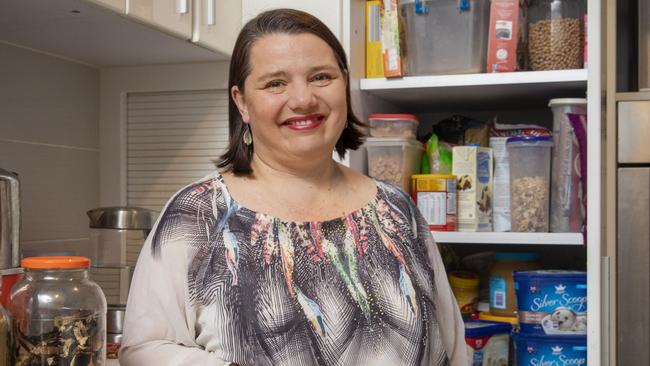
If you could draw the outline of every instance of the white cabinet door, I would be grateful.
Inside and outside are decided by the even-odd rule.
[[[192,29],[191,0],[128,0],[127,13],[128,15],[145,23],[149,24],[167,32],[190,41],[192,34]]]
[[[244,23],[263,11],[278,8],[291,8],[301,10],[309,13],[317,17],[327,25],[340,40],[342,37],[342,0],[251,0],[243,0],[242,6],[243,18]]]
[[[236,38],[241,27],[242,15],[242,0],[194,0],[193,5],[193,32],[192,41],[204,47],[228,56],[231,55]]]
[[[122,14],[126,13],[126,4],[127,0],[87,0],[88,2],[93,3],[112,10]]]

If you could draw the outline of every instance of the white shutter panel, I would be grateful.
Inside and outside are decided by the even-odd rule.
[[[184,91],[145,93],[128,93],[127,101],[127,205],[147,208],[160,212],[169,198],[182,187],[213,172],[215,168],[214,160],[226,150],[228,139],[228,90],[211,90],[209,91]],[[141,231],[129,232],[127,240],[127,264],[131,266],[135,265],[144,240]]]

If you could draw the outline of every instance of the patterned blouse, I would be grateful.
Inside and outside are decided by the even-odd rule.
[[[377,194],[367,205],[342,217],[320,222],[291,222],[247,209],[231,197],[220,174],[216,173],[181,190],[170,200],[145,243],[136,267],[129,297],[120,362],[122,366],[141,365],[223,365],[231,362],[242,365],[467,365],[462,321],[449,287],[440,256],[426,223],[411,200],[405,193],[389,184],[377,181]]]

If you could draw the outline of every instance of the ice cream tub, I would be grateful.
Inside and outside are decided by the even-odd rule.
[[[586,336],[549,336],[517,333],[513,333],[512,336],[515,350],[516,366],[540,366],[544,365],[573,366],[587,366],[587,341]]]
[[[586,272],[578,271],[542,270],[538,271],[522,271],[514,272],[514,285],[517,302],[517,310],[521,332],[523,333],[549,335],[585,335],[587,328],[587,285]]]
[[[511,325],[507,323],[492,322],[491,321],[469,321],[465,322],[465,340],[467,347],[469,365],[476,366],[508,365],[509,353],[510,335]]]

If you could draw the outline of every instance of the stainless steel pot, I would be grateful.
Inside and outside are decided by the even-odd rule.
[[[123,332],[123,328],[125,312],[125,306],[121,305],[109,305],[107,312],[107,333],[116,334],[120,334]]]
[[[17,174],[1,169],[0,170],[0,270],[19,267],[19,243],[20,221],[20,209],[19,182]]]

